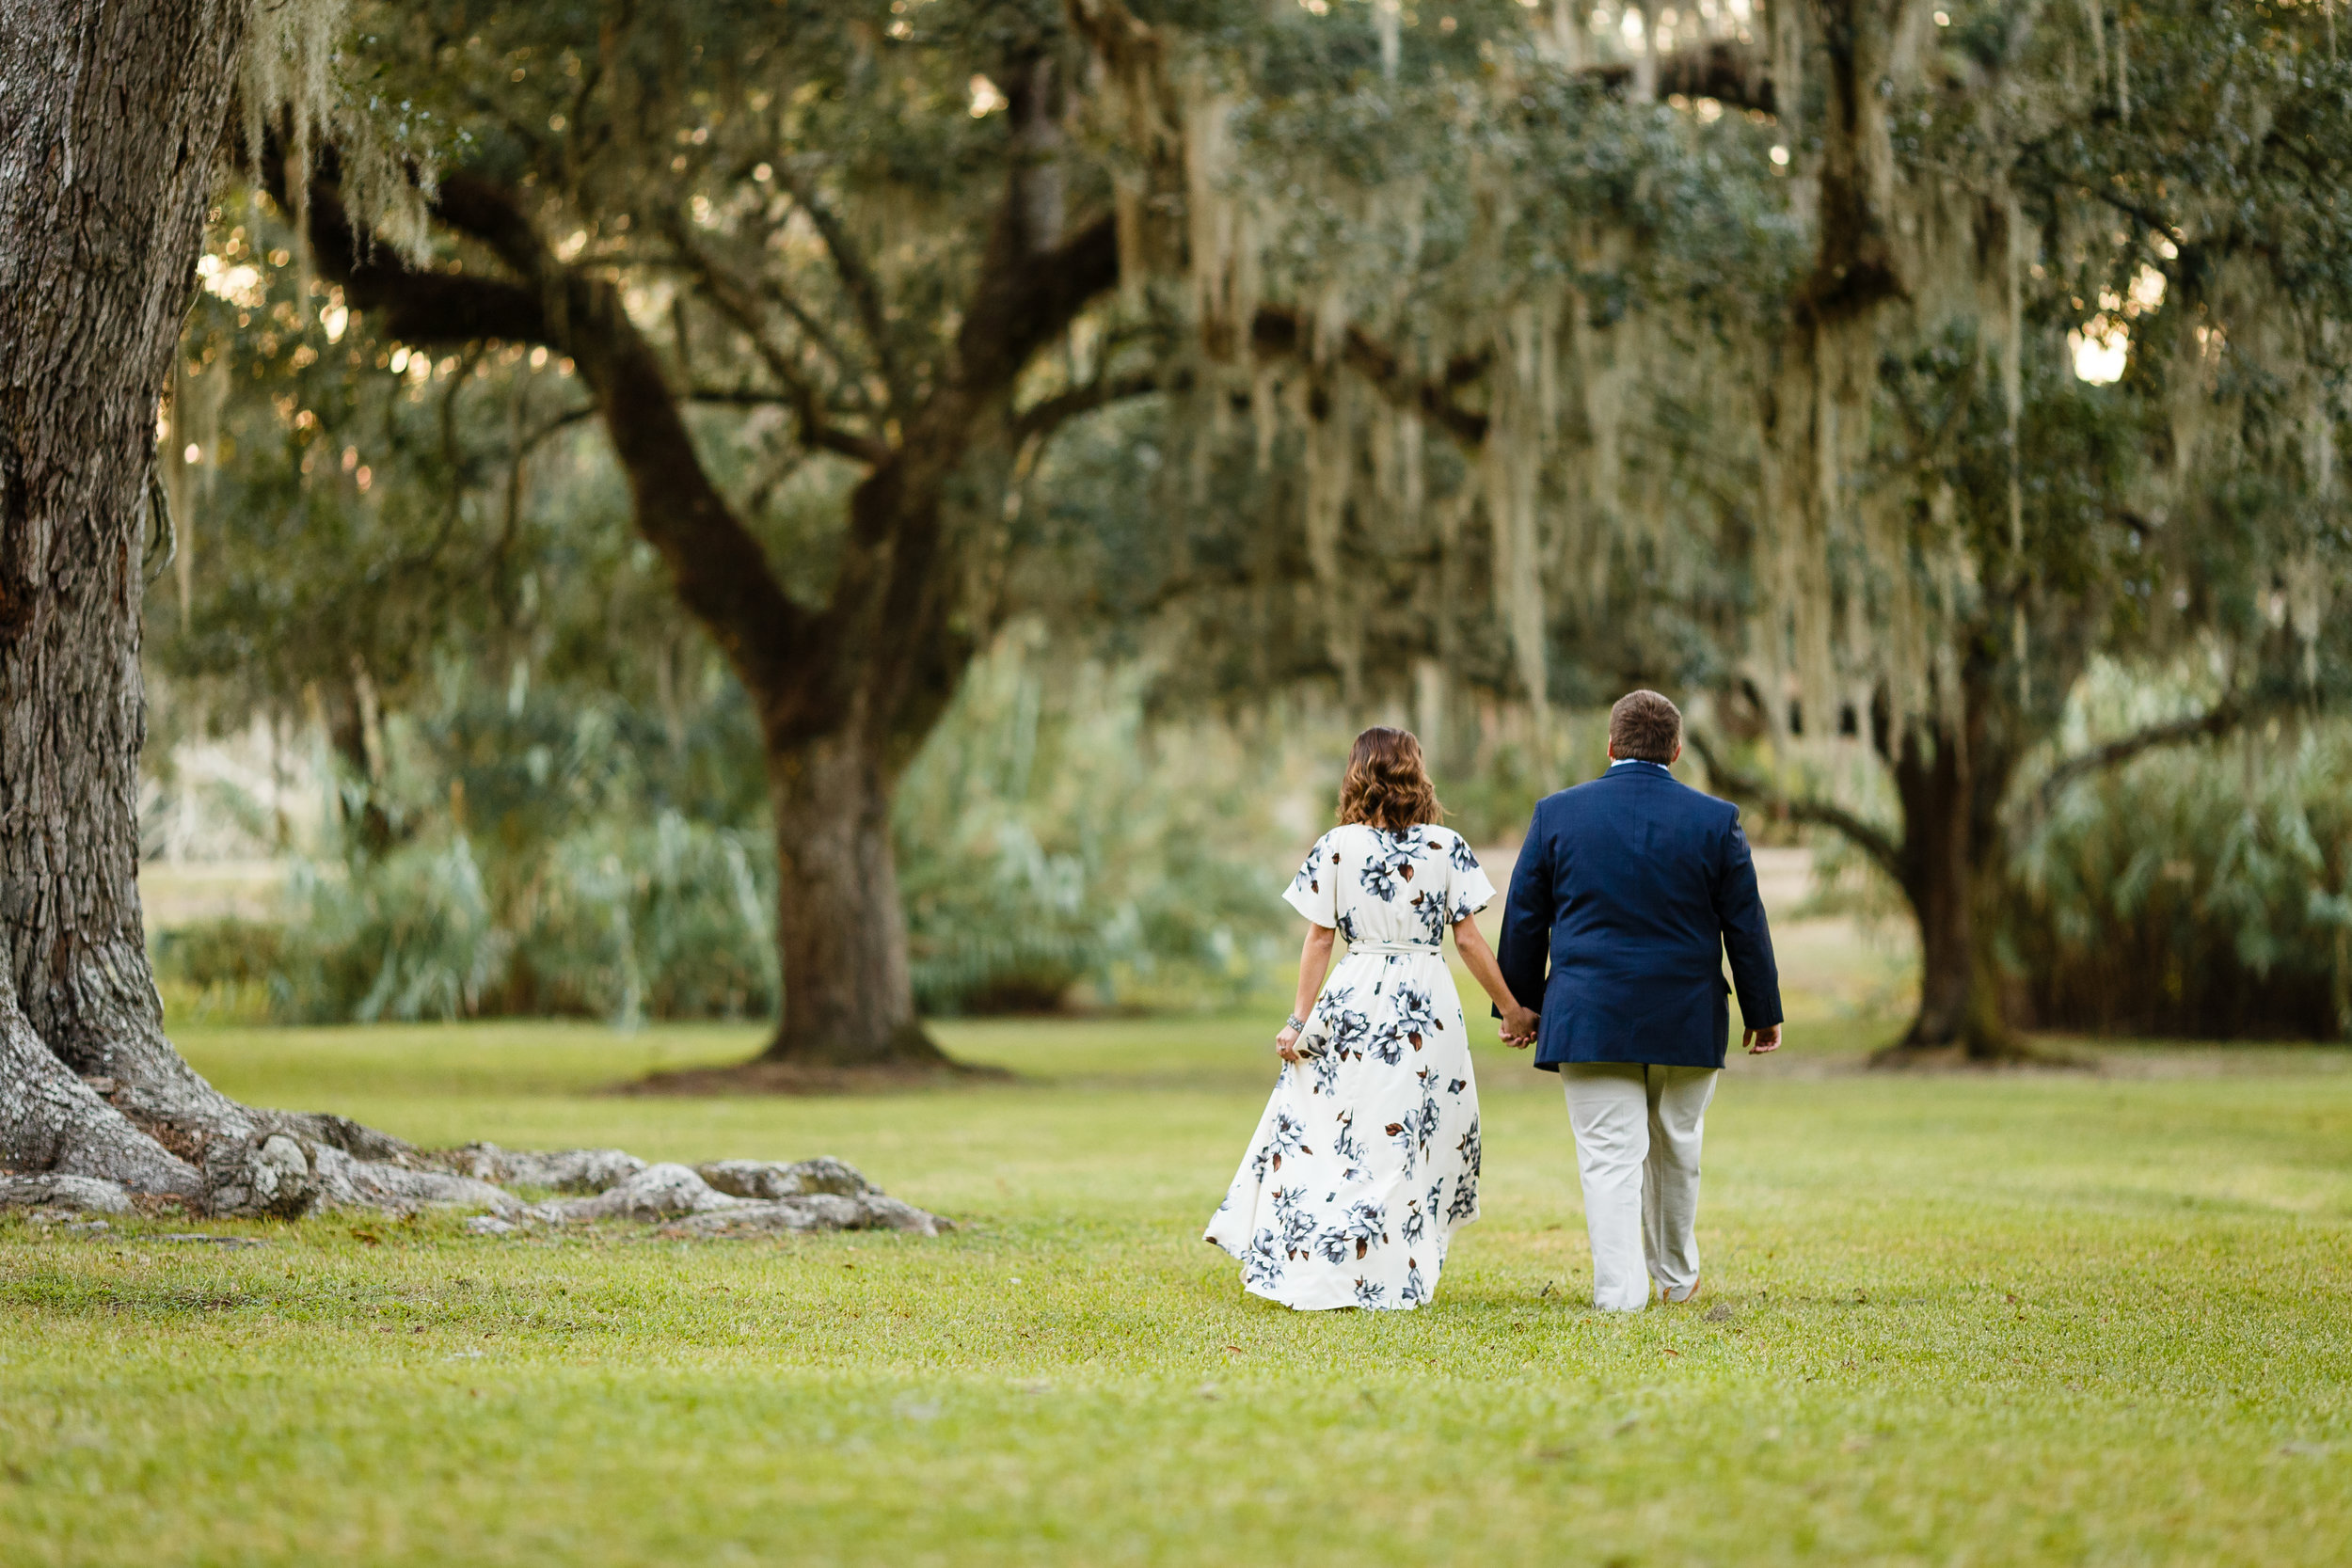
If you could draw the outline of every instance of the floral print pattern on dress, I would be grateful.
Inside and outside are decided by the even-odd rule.
[[[1284,896],[1305,918],[1336,930],[1352,947],[1327,978],[1304,1031],[1305,1061],[1282,1069],[1254,1136],[1206,1237],[1237,1259],[1247,1291],[1301,1309],[1409,1309],[1434,1299],[1452,1232],[1477,1218],[1480,1145],[1477,1094],[1459,997],[1438,944],[1447,927],[1488,904],[1495,893],[1466,841],[1434,824],[1393,833],[1357,823],[1327,832],[1305,859]],[[1408,952],[1357,950],[1358,943],[1412,947]]]

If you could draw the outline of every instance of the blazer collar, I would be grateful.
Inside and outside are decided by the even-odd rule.
[[[1672,777],[1670,768],[1666,766],[1641,759],[1626,759],[1622,762],[1613,763],[1602,777],[1637,776]]]

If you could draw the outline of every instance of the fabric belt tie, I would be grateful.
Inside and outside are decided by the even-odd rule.
[[[1402,942],[1349,942],[1348,956],[1362,954],[1407,956],[1438,955],[1441,951],[1439,944]]]

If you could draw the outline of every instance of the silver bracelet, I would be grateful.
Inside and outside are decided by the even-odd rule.
[[[1307,1022],[1295,1015],[1291,1015],[1286,1020],[1285,1027],[1291,1031],[1303,1033],[1307,1025]]]

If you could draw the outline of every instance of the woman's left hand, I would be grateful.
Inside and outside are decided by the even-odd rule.
[[[1278,1055],[1287,1063],[1295,1063],[1303,1058],[1297,1048],[1300,1033],[1297,1029],[1286,1025],[1276,1037],[1275,1049]]]

